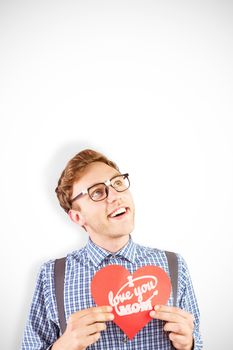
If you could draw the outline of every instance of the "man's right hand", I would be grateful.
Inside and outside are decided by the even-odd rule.
[[[53,345],[51,350],[84,350],[89,346],[97,341],[100,337],[100,332],[106,329],[106,325],[105,322],[110,321],[114,319],[111,306],[102,306],[100,307],[94,307],[82,310],[75,313],[70,316],[68,320],[66,329],[64,333]]]

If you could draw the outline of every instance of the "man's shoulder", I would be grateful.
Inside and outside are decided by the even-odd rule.
[[[65,262],[70,262],[73,260],[80,261],[83,257],[85,254],[85,247],[83,247],[81,248],[67,253],[63,255],[57,256],[51,259],[44,262],[41,266],[41,270],[47,271],[53,269],[56,261],[60,259],[64,259],[67,261]]]
[[[156,248],[140,244],[136,244],[136,252],[137,259],[138,261],[143,260],[148,262],[149,263],[159,263],[159,261],[164,261],[166,258],[165,253],[163,250]]]
[[[166,250],[154,247],[144,245],[136,243],[137,253],[140,254],[148,254],[155,255],[163,257],[165,256]],[[178,254],[176,253],[175,253],[173,254]]]
[[[158,248],[157,248],[136,243],[137,255],[138,259],[142,259],[145,258],[150,260],[150,259],[154,260],[154,259],[159,262],[163,262],[163,263],[167,262],[167,252],[170,253],[174,254],[176,256],[178,263],[179,266],[186,266],[185,260],[184,259],[180,253],[174,251]]]

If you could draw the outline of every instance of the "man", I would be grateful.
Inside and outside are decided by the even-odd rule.
[[[202,349],[202,343],[199,331],[199,311],[187,267],[182,257],[178,254],[178,290],[177,307],[172,307],[172,295],[166,305],[160,305],[150,312],[151,321],[130,340],[126,337],[118,326],[113,322],[114,316],[111,306],[105,305],[99,307],[95,305],[90,293],[90,284],[95,272],[109,264],[116,264],[124,266],[132,273],[140,267],[147,265],[158,265],[168,273],[168,265],[165,253],[161,250],[143,247],[133,242],[130,235],[134,228],[134,217],[135,211],[133,199],[129,189],[129,174],[121,174],[117,166],[103,155],[93,150],[83,150],[69,161],[59,180],[56,190],[57,196],[62,207],[73,221],[83,227],[89,237],[88,243],[84,248],[67,255],[64,288],[64,303],[67,326],[63,336],[60,332],[54,288],[54,261],[49,261],[42,266],[39,276],[22,345],[22,350],[45,350],[50,349],[54,350],[113,349],[155,349],[166,350],[175,348],[181,350]]]

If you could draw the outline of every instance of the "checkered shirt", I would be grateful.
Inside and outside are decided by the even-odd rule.
[[[115,254],[112,254],[96,245],[89,239],[87,244],[84,248],[67,255],[66,264],[64,288],[64,303],[66,320],[72,314],[77,311],[95,306],[90,291],[90,283],[96,271],[110,264],[117,264],[127,268],[132,275],[137,269],[146,265],[152,265],[161,266],[169,275],[169,270],[165,252],[161,250],[146,247],[136,244],[130,239],[127,245]],[[22,343],[21,350],[48,350],[60,335],[58,315],[55,296],[54,281],[54,259],[42,265],[38,278],[32,302],[28,320],[26,325]],[[173,349],[167,333],[163,330],[164,322],[159,320],[153,319],[130,340],[124,334],[120,328],[113,322],[108,322],[106,331],[101,332],[101,338],[94,344],[86,348],[89,350],[137,350],[141,349],[146,350],[168,350]],[[202,350],[202,342],[199,330],[200,315],[190,276],[184,259],[177,253],[178,261],[178,287],[177,306],[193,314],[195,318],[194,341],[194,350]],[[172,293],[167,304],[173,305]]]

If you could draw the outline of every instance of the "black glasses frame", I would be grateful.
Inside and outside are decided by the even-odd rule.
[[[99,201],[106,199],[108,197],[109,189],[108,187],[110,186],[116,190],[118,192],[123,192],[127,190],[130,186],[129,174],[127,173],[123,174],[120,174],[116,175],[110,179],[105,181],[106,182],[97,183],[84,190],[72,199],[71,198],[71,203],[72,203],[82,196],[86,194],[88,194],[91,199],[92,200],[96,202]],[[105,187],[106,197],[103,198],[99,200],[94,200],[89,193],[89,191],[94,187],[98,185],[105,185]],[[111,181],[120,176],[125,177],[126,177],[128,181],[129,185],[127,188],[121,191],[117,190],[112,184]]]

